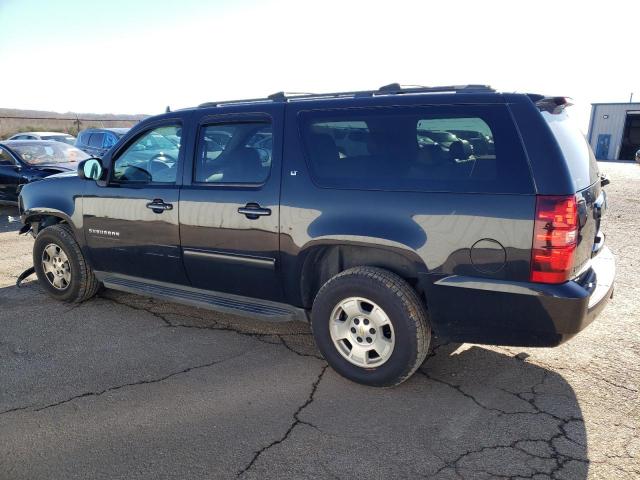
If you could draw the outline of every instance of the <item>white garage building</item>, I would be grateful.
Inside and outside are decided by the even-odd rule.
[[[592,106],[590,124],[587,138],[598,160],[633,160],[635,153],[640,147],[640,103],[594,103]]]

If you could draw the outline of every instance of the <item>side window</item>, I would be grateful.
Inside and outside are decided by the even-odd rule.
[[[312,176],[317,184],[323,187],[371,190],[404,190],[441,192],[534,193],[525,155],[509,113],[503,106],[433,106],[427,107],[366,108],[355,110],[301,112],[303,141]]]
[[[175,183],[177,175],[178,162],[181,142],[181,127],[176,125],[158,127],[148,131],[139,136],[115,161],[113,172],[113,181],[120,183]]]
[[[100,132],[94,132],[96,133],[92,133],[89,139],[88,145],[92,147],[101,148],[102,148],[104,137],[104,133]]]
[[[240,183],[245,184],[259,184],[264,182],[270,174],[272,151],[272,127],[270,123],[264,122],[246,122],[208,125],[201,128],[198,144],[197,160],[194,175],[194,181],[199,183],[232,184]]]
[[[103,146],[105,148],[109,148],[116,144],[117,140],[116,136],[115,135],[110,133],[106,133],[104,137]]]
[[[14,165],[15,163],[11,156],[4,149],[0,148],[0,165]]]

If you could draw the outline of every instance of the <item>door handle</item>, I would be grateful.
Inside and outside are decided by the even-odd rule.
[[[249,219],[253,220],[257,219],[261,216],[266,216],[271,215],[272,212],[271,209],[265,208],[260,207],[260,205],[256,203],[249,203],[244,207],[238,208],[238,213],[245,215]]]
[[[154,199],[153,201],[146,204],[146,207],[150,209],[155,213],[159,214],[166,210],[171,210],[173,209],[173,205],[169,203],[165,203],[162,199]]]

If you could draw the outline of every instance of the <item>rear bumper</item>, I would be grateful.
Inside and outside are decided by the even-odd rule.
[[[564,342],[586,328],[599,314],[613,295],[615,272],[615,258],[606,245],[592,260],[590,268],[575,280],[556,285],[541,284],[526,282],[513,282],[454,275],[432,281],[427,274],[422,280],[426,291],[428,306],[436,335],[448,341],[520,346],[554,346]]]

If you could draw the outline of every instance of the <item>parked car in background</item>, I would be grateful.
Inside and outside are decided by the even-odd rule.
[[[70,145],[74,145],[76,141],[76,137],[66,133],[56,132],[21,132],[10,137],[8,140],[49,140],[61,142],[66,143]]]
[[[78,137],[75,143],[76,147],[84,151],[93,157],[101,158],[123,135],[129,131],[129,128],[90,128],[79,132]]]
[[[53,174],[69,171],[75,171],[79,162],[88,158],[90,156],[73,146],[55,141],[33,140],[7,140],[0,143],[0,204],[17,204],[19,186],[44,178]]]

